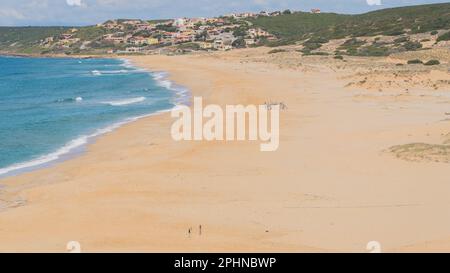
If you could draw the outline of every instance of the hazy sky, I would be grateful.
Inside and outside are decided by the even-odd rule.
[[[235,12],[246,11],[279,10],[287,9],[308,11],[312,8],[319,8],[325,11],[343,13],[359,13],[384,8],[399,6],[450,2],[437,0],[0,0],[0,25],[6,26],[43,25],[86,25],[99,23],[113,18],[132,18],[153,19],[203,16],[203,17],[220,15]]]

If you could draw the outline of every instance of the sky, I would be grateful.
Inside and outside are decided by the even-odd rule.
[[[450,1],[430,0],[0,0],[0,26],[26,26],[30,25],[37,26],[82,26],[100,23],[110,19],[122,18],[157,19],[162,19],[184,17],[210,17],[243,11],[257,12],[263,10],[271,11],[288,9],[295,10],[308,11],[315,7],[327,12],[346,13],[350,14],[367,12],[378,9],[402,6],[437,3],[444,3]]]

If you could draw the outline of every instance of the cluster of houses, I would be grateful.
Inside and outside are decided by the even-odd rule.
[[[101,44],[103,48],[107,49],[107,53],[149,53],[164,50],[203,50],[218,50],[223,51],[230,50],[236,47],[249,47],[259,43],[263,39],[267,41],[278,40],[275,36],[264,30],[253,26],[246,19],[262,16],[279,16],[287,12],[264,12],[257,13],[238,13],[215,18],[181,18],[169,20],[148,21],[140,20],[111,20],[95,26],[105,34],[90,41],[81,41],[77,34],[81,30],[73,29],[57,37],[49,37],[40,42],[42,47],[66,49],[76,44],[81,50],[89,48],[91,44]],[[311,12],[316,13],[321,11],[314,10]]]
[[[228,18],[247,18],[253,16],[252,14],[241,14],[234,17],[212,18],[181,18],[172,20],[157,22],[150,22],[137,20],[121,21],[110,21],[99,26],[111,31],[101,38],[104,42],[116,45],[126,45],[126,48],[121,50],[110,50],[109,53],[129,53],[144,52],[158,49],[165,47],[175,46],[189,43],[191,50],[220,50],[224,51],[232,49],[236,40],[241,39],[239,46],[251,46],[257,43],[259,39],[264,38],[270,40],[274,40],[277,38],[266,31],[259,28],[253,28],[247,25],[234,20],[230,21]],[[242,29],[237,36],[236,32],[237,29]]]
[[[42,41],[41,42],[41,46],[45,48],[54,47],[64,48],[68,48],[72,45],[78,43],[82,39],[75,37],[77,32],[78,32],[78,29],[74,28],[72,28],[69,32],[61,34],[59,37],[48,37]]]

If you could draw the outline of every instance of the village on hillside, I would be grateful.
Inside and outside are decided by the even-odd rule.
[[[265,42],[278,40],[276,36],[260,28],[253,27],[249,19],[261,16],[277,16],[291,12],[287,10],[285,11],[231,14],[224,16],[212,18],[182,18],[167,20],[155,20],[151,21],[139,20],[112,20],[87,28],[92,32],[97,35],[82,33],[88,31],[84,28],[74,28],[56,37],[48,37],[41,41],[40,46],[53,52],[58,51],[64,52],[71,49],[78,53],[93,51],[111,54],[128,54],[132,53],[149,54],[172,54],[196,51],[226,51],[235,48],[240,48],[256,46]],[[320,10],[313,9],[311,13],[320,13]]]

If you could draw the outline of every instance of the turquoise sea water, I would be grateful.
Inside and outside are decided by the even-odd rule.
[[[182,103],[186,95],[185,90],[167,81],[163,73],[152,73],[133,67],[126,60],[107,59],[23,58],[9,57],[0,57],[0,176],[10,175],[32,169],[63,159],[72,153],[79,152],[85,144],[97,136],[110,131],[125,123],[150,114],[171,109],[178,103]]]

